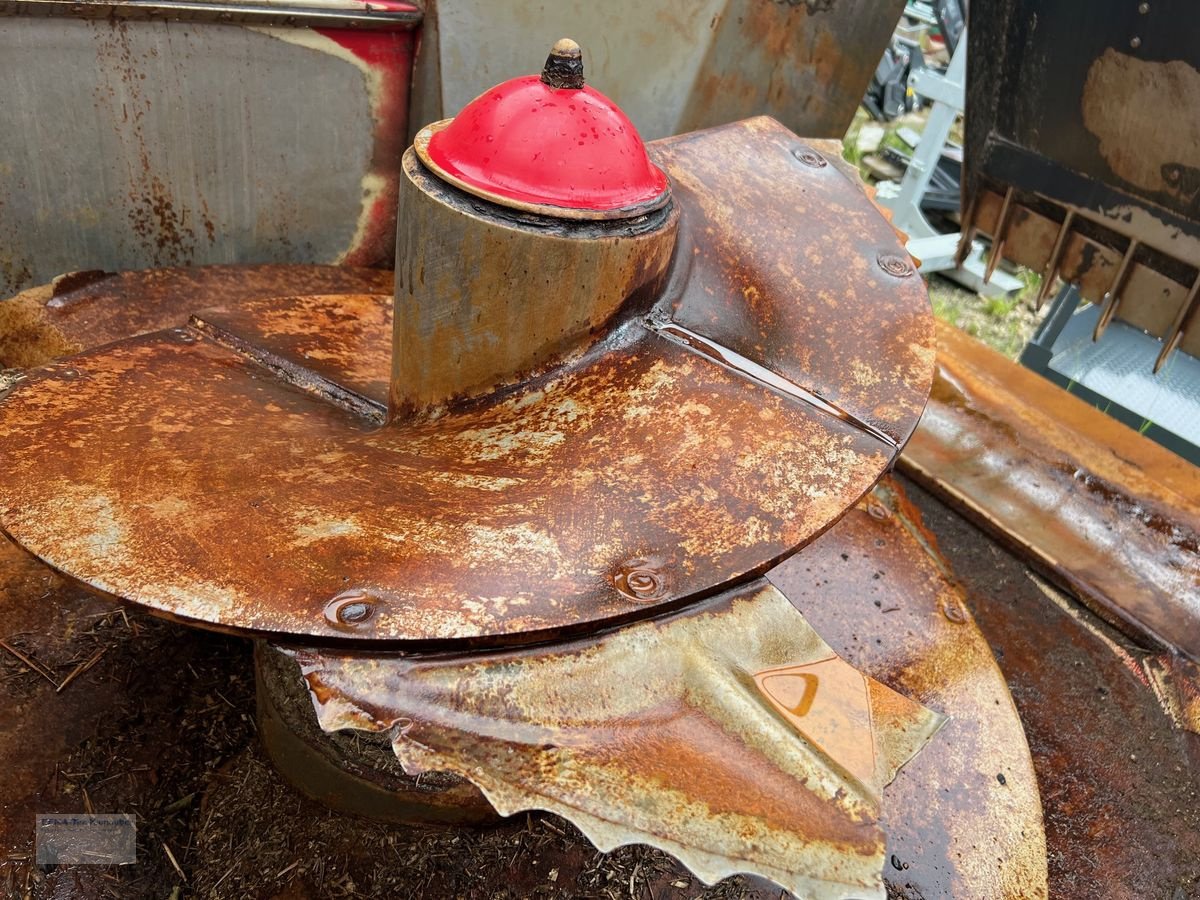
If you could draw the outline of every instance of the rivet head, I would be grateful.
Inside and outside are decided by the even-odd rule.
[[[908,258],[892,253],[880,253],[877,258],[878,265],[887,273],[896,277],[907,277],[912,275],[915,270]]]
[[[827,165],[827,161],[817,152],[806,146],[801,146],[796,148],[792,151],[793,155],[802,163],[813,168],[822,168]]]
[[[619,568],[612,578],[614,586],[621,595],[628,599],[640,602],[655,600],[666,595],[669,585],[669,579],[659,566],[654,561],[642,559],[628,561]]]
[[[961,606],[951,603],[945,603],[942,608],[944,616],[951,622],[957,624],[965,624],[967,620],[967,616],[965,611]]]
[[[177,328],[173,330],[173,335],[178,342],[186,344],[192,344],[196,342],[196,337],[192,332],[185,328]]]
[[[325,606],[324,615],[327,621],[336,626],[346,628],[361,628],[375,617],[377,610],[377,600],[361,589],[351,589],[338,594]]]
[[[868,499],[867,507],[867,511],[870,516],[875,519],[881,521],[888,520],[891,516],[891,512],[885,505],[874,497]]]
[[[1139,36],[1134,36],[1130,41],[1130,47],[1134,49],[1139,48],[1141,44],[1141,40]]]
[[[68,367],[61,370],[60,373],[61,378],[65,380],[73,380],[79,377],[80,373],[76,368]]]

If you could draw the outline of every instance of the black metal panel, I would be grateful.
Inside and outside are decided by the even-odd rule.
[[[1200,124],[1200,6],[1192,0],[975,0],[970,8],[967,143],[972,192],[981,174],[989,174],[999,152],[1009,163],[995,179],[1074,205],[1093,209],[1098,202],[1129,202],[1168,211],[1185,232],[1200,233],[1200,142],[1191,139]],[[1014,147],[1047,160],[1036,183],[1026,184],[1021,168],[1012,166]],[[1056,168],[1073,176],[1047,185],[1044,173]]]

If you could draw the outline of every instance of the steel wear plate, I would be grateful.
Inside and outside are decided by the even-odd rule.
[[[684,210],[684,224],[692,241],[686,287],[673,298],[672,320],[802,387],[903,444],[914,430],[929,395],[935,356],[934,326],[925,286],[887,218],[838,167],[772,120],[759,117],[739,124],[652,144],[652,156],[671,176],[674,195]]]
[[[777,589],[758,579],[670,616],[567,643],[463,656],[441,654],[431,659],[391,654],[297,652],[322,728],[384,731],[409,775],[448,770],[475,783],[501,815],[542,808],[569,818],[603,852],[628,843],[649,843],[673,854],[707,884],[741,871],[758,874],[810,900],[883,899],[884,834],[878,823],[883,789],[946,720],[856,670],[833,651]]]
[[[950,717],[938,737],[902,770],[886,792],[881,823],[887,836],[885,876],[891,896],[902,898],[954,898],[958,900],[1031,900],[1046,897],[1047,858],[1038,783],[1020,719],[989,644],[978,628],[956,577],[897,478],[889,476],[827,533],[766,575],[846,662],[908,697]]]
[[[826,529],[879,478],[915,425],[932,377],[932,327],[927,298],[893,231],[856,186],[830,166],[813,166],[792,136],[770,120],[753,120],[651,147],[677,185],[684,230],[671,287],[653,314],[624,316],[587,353],[538,378],[442,415],[384,425],[375,390],[388,380],[389,304],[357,295],[340,303],[325,295],[292,298],[267,311],[251,302],[198,314],[192,326],[109,345],[30,373],[0,405],[0,525],[17,541],[53,566],[91,585],[173,616],[219,627],[274,634],[431,643],[463,638],[490,643],[533,638],[641,617],[764,570]],[[831,203],[844,212],[876,272],[847,276],[842,235],[828,216]],[[748,195],[759,208],[746,218],[762,230],[742,236],[731,217]],[[820,251],[798,262],[794,237],[803,232]],[[853,391],[834,391],[834,367],[854,373]],[[722,157],[723,166],[686,168],[707,156]],[[786,240],[773,243],[764,228],[772,220]],[[681,329],[671,310],[689,311]]]

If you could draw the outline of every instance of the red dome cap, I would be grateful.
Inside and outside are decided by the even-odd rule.
[[[424,128],[413,144],[422,161],[443,179],[468,192],[503,205],[556,216],[580,218],[618,218],[646,213],[667,203],[670,189],[665,174],[651,162],[642,141],[632,123],[610,99],[584,84],[579,46],[566,39],[555,44],[542,74],[514,78],[484,93],[467,105],[457,117]]]

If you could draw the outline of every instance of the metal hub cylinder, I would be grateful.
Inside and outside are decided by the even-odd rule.
[[[360,732],[322,732],[313,713],[313,702],[295,660],[261,639],[255,643],[255,660],[258,732],[269,758],[284,777],[307,796],[338,811],[396,824],[445,825],[481,825],[497,821],[500,817],[475,786],[462,777],[448,772],[433,772],[414,777],[404,772],[386,735]]]

